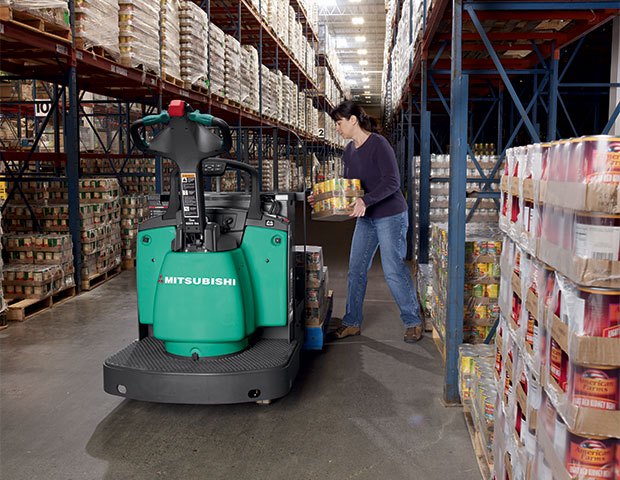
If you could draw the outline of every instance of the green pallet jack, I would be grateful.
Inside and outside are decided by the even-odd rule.
[[[104,361],[104,390],[111,394],[144,401],[190,404],[267,403],[288,393],[298,372],[303,341],[303,273],[296,278],[294,252],[295,194],[260,194],[258,171],[247,164],[219,157],[229,152],[232,142],[229,126],[222,120],[195,110],[182,101],[174,100],[162,114],[145,117],[131,125],[131,134],[135,145],[144,153],[172,159],[179,168],[172,176],[169,205],[164,215],[147,220],[139,227],[136,265],[139,339]],[[213,177],[222,176],[227,169],[245,172],[251,179],[250,192],[205,192]],[[143,127],[153,125],[163,126],[149,144],[142,135]]]

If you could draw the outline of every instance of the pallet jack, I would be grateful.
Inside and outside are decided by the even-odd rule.
[[[134,122],[130,131],[135,145],[144,153],[172,159],[179,169],[172,177],[169,205],[163,216],[150,218],[138,227],[137,256],[138,339],[104,361],[103,367],[104,389],[107,393],[143,401],[188,404],[227,404],[247,402],[268,403],[288,393],[298,372],[304,332],[302,319],[304,291],[303,280],[297,285],[294,259],[295,194],[260,194],[258,171],[248,164],[220,157],[230,151],[232,140],[229,126],[222,120],[195,110],[183,101],[174,100],[168,109]],[[213,177],[222,176],[227,169],[245,172],[251,179],[251,192],[210,192],[204,190]],[[143,126],[163,126],[149,144],[142,135]]]

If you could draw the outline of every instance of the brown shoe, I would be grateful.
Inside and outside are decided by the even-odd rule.
[[[339,340],[351,336],[355,336],[360,335],[361,330],[359,327],[355,327],[343,325],[341,325],[334,331],[330,334],[330,338],[334,340]]]
[[[404,341],[408,343],[414,343],[420,340],[423,336],[423,328],[420,324],[419,326],[410,327],[405,330],[404,337]]]

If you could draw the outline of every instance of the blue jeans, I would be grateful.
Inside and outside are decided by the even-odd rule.
[[[376,219],[363,217],[358,218],[353,236],[349,262],[348,287],[346,313],[341,323],[347,326],[360,327],[363,320],[363,305],[368,279],[368,272],[377,249],[381,248],[381,259],[385,279],[400,310],[402,320],[406,328],[421,325],[420,310],[415,287],[408,267],[405,261],[407,243],[406,238],[408,226],[408,213],[407,211],[395,215]]]

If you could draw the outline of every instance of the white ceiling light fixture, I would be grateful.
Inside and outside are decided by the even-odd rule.
[[[357,52],[358,55],[367,55],[368,53],[367,49],[358,49]]]
[[[358,43],[362,43],[366,42],[366,37],[362,35],[357,35],[359,36],[355,36],[355,41]]]
[[[353,17],[352,20],[353,25],[363,25],[364,23],[364,18],[362,17]]]
[[[365,77],[361,80],[364,82],[368,82],[371,80],[367,77]]]
[[[371,92],[369,91],[364,91],[364,95],[370,95]],[[368,96],[367,98],[369,98]]]
[[[366,60],[362,60],[358,63],[362,66],[366,66],[368,65],[368,61]]]
[[[367,84],[366,84],[364,85],[363,86],[364,89],[368,89],[371,87]]]

